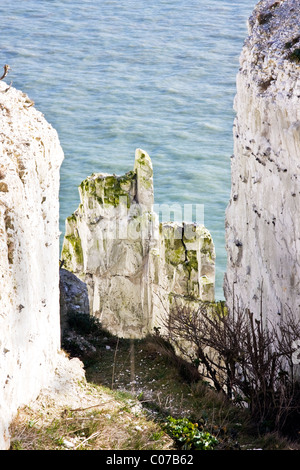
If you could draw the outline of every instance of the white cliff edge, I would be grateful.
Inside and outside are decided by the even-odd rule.
[[[258,3],[249,21],[249,36],[246,41],[240,58],[240,68],[237,78],[237,92],[235,102],[236,118],[234,126],[234,154],[232,160],[232,193],[226,216],[226,239],[228,263],[224,286],[226,300],[229,307],[249,308],[255,315],[261,313],[273,319],[288,312],[299,316],[300,296],[300,224],[299,211],[300,189],[300,67],[299,0],[271,1],[264,0]]]
[[[0,156],[0,276],[1,280],[0,309],[0,449],[7,449],[9,445],[8,427],[19,406],[26,404],[37,396],[41,388],[49,384],[57,363],[60,346],[59,295],[59,266],[58,262],[59,252],[59,171],[63,156],[57,133],[34,106],[28,96],[0,81]]]

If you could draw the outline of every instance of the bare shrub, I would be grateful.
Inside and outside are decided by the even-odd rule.
[[[168,340],[172,343],[179,354],[188,359],[201,370],[202,376],[210,381],[218,391],[222,393],[229,399],[249,409],[252,416],[261,428],[282,430],[292,416],[299,418],[300,407],[298,386],[294,372],[293,355],[295,351],[295,345],[300,337],[300,322],[291,314],[285,314],[275,325],[268,319],[264,319],[261,313],[257,317],[247,309],[241,310],[228,311],[223,302],[214,305],[207,303],[191,304],[175,299],[167,321],[165,325],[168,333]]]

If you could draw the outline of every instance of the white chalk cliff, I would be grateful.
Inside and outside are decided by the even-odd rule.
[[[211,235],[203,225],[169,222],[158,224],[158,216],[153,209],[154,200],[152,163],[147,153],[137,148],[135,156],[134,170],[122,176],[103,174],[93,174],[81,183],[79,190],[81,203],[76,211],[66,221],[66,229],[61,257],[65,268],[74,273],[87,285],[90,302],[90,313],[100,319],[103,327],[108,329],[111,333],[128,338],[140,338],[162,325],[162,319],[168,314],[170,303],[173,295],[207,301],[214,301],[215,261],[215,250]]]
[[[299,316],[300,296],[300,219],[299,214],[300,180],[300,43],[299,19],[300,0],[264,1],[259,2],[249,21],[249,34],[241,54],[235,103],[234,150],[232,161],[232,192],[226,215],[226,244],[228,263],[224,284],[225,298],[230,309],[235,305],[259,313],[261,306],[265,315],[272,316],[290,311]],[[9,423],[19,407],[32,401],[52,381],[56,384],[54,372],[59,362],[60,338],[59,273],[59,171],[63,156],[57,133],[34,106],[28,96],[0,81],[0,323],[0,450],[9,447]],[[100,319],[104,327],[119,336],[139,338],[161,326],[175,297],[188,301],[214,301],[215,255],[213,240],[205,226],[190,223],[160,222],[154,210],[153,174],[152,163],[146,152],[137,149],[133,171],[121,176],[93,173],[79,186],[80,206],[66,221],[66,231],[61,255],[65,268],[74,273],[87,287],[90,313]]]
[[[273,317],[290,311],[299,316],[300,296],[300,115],[300,41],[299,20],[300,0],[270,1],[260,1],[249,20],[249,36],[245,42],[240,59],[240,68],[237,78],[237,92],[235,102],[236,118],[234,126],[234,154],[232,158],[232,193],[226,216],[226,239],[228,263],[224,286],[226,299],[229,306],[246,307],[258,314],[262,305],[263,314]]]
[[[8,424],[19,406],[36,397],[42,387],[47,385],[56,366],[57,354],[60,348],[59,289],[59,222],[59,171],[63,155],[57,134],[41,113],[35,109],[28,96],[0,81],[0,263],[0,277],[1,281],[0,300],[0,450],[9,446]]]

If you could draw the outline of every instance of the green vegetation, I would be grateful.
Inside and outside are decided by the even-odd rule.
[[[218,440],[208,432],[199,429],[198,423],[193,423],[186,418],[182,418],[176,419],[170,416],[169,416],[165,425],[165,428],[169,435],[179,444],[182,449],[187,450],[213,450],[217,444]]]
[[[188,362],[177,355],[172,345],[161,336],[160,331],[156,329],[156,334],[141,340],[135,340],[119,339],[103,331],[93,343],[96,348],[95,355],[81,359],[85,362],[87,379],[91,383],[104,386],[112,389],[114,393],[123,392],[129,393],[140,402],[149,419],[160,425],[162,430],[166,432],[172,420],[187,420],[196,427],[203,438],[211,436],[218,441],[213,441],[213,449],[238,449],[260,447],[268,449],[289,448],[293,445],[286,439],[267,428],[263,429],[253,421],[250,410],[241,406],[239,402],[230,400],[221,392],[217,392],[210,382],[201,378],[196,363]],[[216,304],[216,312],[227,312],[223,302]],[[173,436],[175,447],[180,446],[180,442]]]
[[[73,406],[59,408],[57,403],[41,399],[40,407],[33,409],[26,407],[22,409],[11,427],[12,443],[12,450],[30,449],[81,450],[111,449],[130,450],[170,450],[180,449],[203,450],[239,450],[250,449],[279,450],[300,449],[299,441],[292,442],[275,432],[259,429],[253,420],[250,411],[227,399],[223,393],[218,392],[206,381],[202,379],[195,364],[187,362],[175,354],[174,348],[161,335],[158,329],[154,335],[141,340],[118,339],[102,329],[98,321],[85,315],[73,314],[70,323],[74,336],[84,337],[93,353],[69,345],[68,355],[79,357],[85,364],[87,384],[78,384],[79,394],[92,398],[99,406],[80,408]]]
[[[174,240],[168,239],[170,238],[165,238],[164,242],[165,244],[166,254],[165,252],[166,262],[167,262],[176,267],[185,261],[185,248],[183,243],[181,239],[174,238]]]
[[[72,248],[73,254],[75,255],[77,264],[82,265],[83,263],[83,253],[82,248],[81,241],[80,237],[76,237],[75,235],[66,235],[65,238],[68,241]],[[65,245],[62,251],[62,258],[64,259],[68,259],[72,256],[66,247]]]
[[[96,200],[100,205],[107,204],[117,207],[120,201],[120,197],[127,197],[127,208],[130,208],[130,200],[129,193],[136,180],[136,175],[134,171],[131,171],[122,176],[110,175],[105,176],[101,175],[93,175],[80,183],[80,187],[83,197],[90,197]]]
[[[300,320],[287,312],[278,325],[263,318],[262,314],[257,317],[248,310],[234,309],[233,313],[220,304],[214,315],[210,306],[203,302],[196,304],[184,304],[175,301],[166,324],[168,339],[175,345],[178,352],[193,364],[200,366],[202,377],[206,377],[229,402],[248,410],[250,417],[261,433],[270,430],[279,432],[294,439],[299,439],[299,408],[300,386],[294,366],[293,358],[300,335]]]

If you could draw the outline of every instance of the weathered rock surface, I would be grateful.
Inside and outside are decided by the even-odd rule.
[[[0,276],[1,280],[0,303],[0,448],[5,449],[9,445],[8,424],[19,406],[36,397],[42,387],[46,385],[55,368],[57,353],[60,347],[59,308],[59,267],[58,263],[59,251],[59,227],[58,223],[59,211],[58,195],[59,189],[59,169],[63,158],[63,154],[56,131],[47,123],[42,114],[35,109],[27,95],[0,82],[0,220]]]
[[[77,313],[89,315],[89,301],[87,288],[85,283],[72,273],[66,269],[60,268],[60,315],[61,331],[61,335],[63,335],[64,331],[68,326],[68,322],[69,316]]]
[[[228,265],[225,280],[225,296],[229,306],[238,305],[259,313],[261,301],[263,313],[274,318],[279,313],[290,310],[299,316],[300,296],[300,214],[299,210],[300,190],[300,61],[299,0],[271,1],[264,0],[258,3],[249,21],[249,36],[246,41],[240,59],[240,70],[237,77],[237,93],[235,102],[236,118],[234,128],[234,154],[232,160],[232,193],[226,216],[226,238],[228,257]]]
[[[161,324],[161,320],[168,313],[170,298],[173,294],[209,301],[214,301],[215,250],[212,239],[206,228],[202,225],[179,223],[158,223],[158,216],[153,210],[154,195],[152,162],[146,152],[136,149],[134,170],[122,176],[103,174],[93,174],[81,183],[79,190],[81,203],[76,211],[66,221],[66,229],[61,257],[64,262],[64,267],[74,273],[87,285],[90,304],[90,313],[100,319],[103,327],[114,334],[125,337],[142,337]]]

